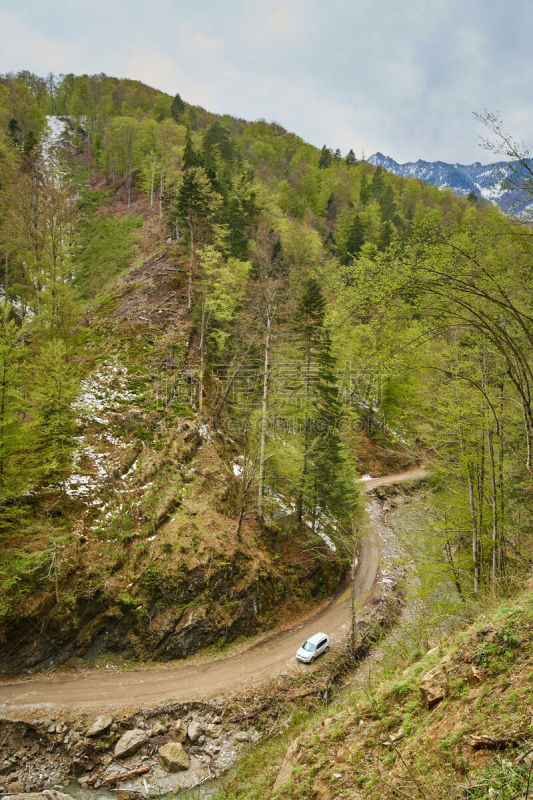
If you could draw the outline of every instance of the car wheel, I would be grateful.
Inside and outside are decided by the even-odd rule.
[[[324,653],[330,652],[329,651],[330,648],[329,645],[325,648]]]

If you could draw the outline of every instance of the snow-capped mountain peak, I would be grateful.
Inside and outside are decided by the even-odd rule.
[[[531,201],[531,197],[524,192],[507,185],[509,176],[526,170],[517,162],[500,162],[483,165],[479,161],[469,165],[439,161],[430,162],[420,159],[415,162],[400,163],[378,151],[369,158],[368,162],[395,174],[419,179],[443,189],[448,188],[457,194],[468,195],[472,190],[479,197],[497,204],[504,213],[518,215],[524,212]],[[528,161],[533,167],[533,158]]]

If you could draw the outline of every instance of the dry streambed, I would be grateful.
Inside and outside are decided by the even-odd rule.
[[[142,796],[154,796],[197,785],[225,771],[245,745],[258,739],[260,733],[248,725],[238,725],[226,720],[223,708],[213,705],[195,704],[169,704],[154,711],[143,711],[121,718],[104,714],[95,716],[83,715],[72,722],[64,718],[43,719],[30,722],[4,720],[0,726],[4,758],[0,765],[0,790],[10,795],[47,789],[65,791],[73,778],[83,788],[120,790]]]

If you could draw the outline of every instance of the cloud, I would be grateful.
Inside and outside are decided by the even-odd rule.
[[[209,55],[217,53],[220,49],[221,43],[218,39],[199,36],[194,36],[190,48],[192,52]]]
[[[138,49],[126,64],[125,75],[161,89],[174,96],[185,78],[182,69],[176,64],[174,60],[156,50]]]
[[[76,47],[74,43],[59,41],[36,30],[21,19],[14,13],[0,9],[0,30],[2,30],[2,61],[4,70],[30,69],[45,73],[63,69],[64,64],[75,59]],[[47,69],[42,69],[45,64]]]
[[[513,0],[512,9],[497,0],[409,0],[360,0],[356,3],[339,0],[225,0],[199,0],[194,6],[174,0],[98,0],[88,5],[59,0],[47,5],[40,0],[26,0],[18,7],[7,0],[0,0],[0,24],[4,33],[1,70],[28,68],[42,74],[49,72],[100,72],[138,79],[214,111],[252,119],[274,119],[314,144],[371,152],[379,149],[402,161],[420,158],[464,161],[488,158],[478,147],[479,127],[470,112],[487,108],[500,111],[517,139],[526,139],[533,128],[533,109],[528,101],[533,75],[533,60],[530,55],[533,27],[528,0]]]

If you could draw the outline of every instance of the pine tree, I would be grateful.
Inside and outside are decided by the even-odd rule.
[[[72,363],[68,361],[66,347],[63,341],[54,338],[44,346],[37,366],[35,399],[38,405],[38,413],[35,425],[35,439],[38,444],[41,478],[55,485],[61,485],[70,471],[75,444],[76,423],[72,407],[78,388],[78,382],[75,376]]]
[[[325,316],[325,300],[320,286],[315,279],[308,279],[304,285],[303,292],[299,300],[295,321],[295,329],[301,338],[304,357],[304,367],[303,430],[304,436],[302,466],[300,486],[297,503],[297,511],[299,522],[302,518],[304,496],[304,488],[306,483],[310,443],[310,405],[313,393],[313,385],[316,381],[316,375],[312,370],[312,363],[315,359]]]
[[[21,418],[24,407],[22,376],[22,369],[25,353],[24,336],[26,327],[18,325],[12,317],[12,310],[10,302],[4,302],[0,309],[0,526],[5,527],[15,523],[17,518],[16,508],[12,501],[18,498],[28,487],[30,480],[30,471],[24,457],[24,452],[27,442],[28,425]]]
[[[370,186],[369,188],[366,172],[362,175],[361,179],[359,197],[360,202],[363,207],[367,206],[370,200],[371,195]]]
[[[386,250],[389,246],[391,242],[394,229],[392,223],[387,221],[383,224],[381,232],[378,245],[381,250]]]
[[[332,163],[332,155],[330,150],[324,145],[321,151],[319,161],[319,165],[318,163],[319,168],[329,168]]]
[[[248,253],[249,232],[259,212],[256,200],[256,192],[252,182],[252,175],[244,171],[234,188],[233,193],[226,206],[224,221],[228,228],[229,234],[228,241],[231,255],[244,260]]]
[[[311,449],[311,465],[308,482],[313,493],[313,527],[319,511],[329,517],[339,520],[343,526],[349,527],[350,518],[356,508],[356,493],[351,472],[344,453],[341,437],[341,422],[344,409],[339,398],[339,391],[336,374],[336,362],[331,352],[331,339],[329,331],[323,328],[318,355],[318,372],[314,410],[313,426],[315,434]]]
[[[342,156],[341,152],[339,148],[338,147],[335,151],[334,156],[334,160],[338,162],[338,161],[342,160]]]
[[[350,149],[347,155],[345,160],[347,165],[352,166],[357,164],[357,160],[354,152],[353,149]]]
[[[203,168],[199,167],[191,167],[186,169],[176,199],[175,206],[171,209],[169,220],[172,224],[177,217],[186,227],[189,246],[188,310],[192,309],[192,288],[195,254],[197,246],[207,238],[216,214],[222,204],[219,195],[213,191],[209,180]]]
[[[375,170],[373,174],[370,186],[370,195],[380,202],[384,188],[384,179],[382,167],[378,166]]]
[[[171,106],[171,115],[173,119],[177,122],[179,122],[185,110],[185,105],[178,92],[173,99]]]
[[[190,127],[187,127],[182,162],[182,168],[185,170],[199,166],[199,159],[193,145]]]
[[[384,185],[379,198],[382,220],[386,222],[394,221],[398,211],[394,196],[394,193],[390,184]]]
[[[357,212],[354,216],[347,233],[346,244],[346,264],[353,257],[358,254],[364,242],[364,225],[361,216]]]

